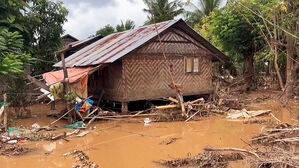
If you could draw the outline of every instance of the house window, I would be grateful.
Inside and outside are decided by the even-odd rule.
[[[188,57],[184,60],[186,60],[186,72],[189,73],[199,73],[199,58],[189,57]]]
[[[192,72],[192,58],[187,58],[186,61],[186,72]]]
[[[199,59],[198,58],[194,58],[193,61],[193,72],[198,73],[199,71]]]

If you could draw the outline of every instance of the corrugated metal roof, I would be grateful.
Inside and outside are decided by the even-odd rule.
[[[119,33],[109,35],[87,46],[65,59],[66,67],[87,66],[96,65],[104,63],[111,63],[132,51],[157,35],[156,29],[153,24],[148,26],[140,27],[140,28]],[[173,21],[162,22],[157,24],[158,33],[162,32],[177,22],[178,21],[172,20]],[[61,62],[54,65],[56,67],[61,67]]]
[[[75,53],[65,59],[66,67],[72,67],[89,66],[107,63],[111,63],[124,56],[130,52],[144,44],[153,38],[157,36],[157,32],[154,25],[148,25],[136,29],[114,34],[109,35],[87,46]],[[163,22],[156,24],[158,32],[160,33],[177,23],[178,26],[184,29],[192,29],[185,31],[192,34],[192,36],[200,36],[196,38],[207,48],[213,53],[217,55],[216,56],[220,61],[224,60],[226,56],[207,41],[203,38],[185,23],[182,19],[178,20],[174,20]],[[54,65],[54,67],[60,67],[63,65],[59,62]]]

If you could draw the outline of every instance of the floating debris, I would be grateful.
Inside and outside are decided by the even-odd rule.
[[[75,151],[69,152],[63,155],[64,157],[73,156],[73,157],[76,161],[76,163],[71,167],[76,168],[99,168],[99,166],[97,164],[90,161],[89,160],[89,156],[88,158],[87,154],[82,151],[78,150],[73,150]]]

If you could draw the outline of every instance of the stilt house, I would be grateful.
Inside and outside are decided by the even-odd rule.
[[[213,92],[212,77],[212,64],[215,60],[224,63],[229,62],[229,58],[211,44],[180,19],[163,22],[155,25],[150,25],[119,33],[109,35],[83,48],[65,59],[65,64],[68,69],[69,77],[76,79],[71,80],[71,84],[74,83],[75,92],[81,91],[81,97],[96,96],[103,92],[105,93],[103,99],[120,102],[125,107],[121,109],[126,112],[127,103],[131,101],[157,99],[162,97],[175,96],[175,90],[170,88],[171,82],[168,72],[168,62],[176,83],[183,86],[183,96],[206,94]],[[62,67],[62,62],[58,62],[54,67]],[[163,50],[168,58],[166,62],[163,56]],[[58,72],[48,72],[51,73],[58,73],[62,76],[62,71]],[[159,43],[158,33],[161,40],[161,44]],[[78,71],[83,72],[78,75]]]

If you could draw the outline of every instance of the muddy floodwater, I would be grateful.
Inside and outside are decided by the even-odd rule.
[[[23,145],[33,149],[31,153],[17,157],[8,157],[0,156],[0,168],[60,168],[71,167],[76,161],[71,157],[63,157],[63,154],[75,150],[82,150],[90,157],[90,161],[97,163],[102,168],[141,168],[162,167],[154,162],[156,161],[177,159],[178,158],[184,158],[188,156],[194,156],[203,151],[204,147],[215,147],[213,148],[228,147],[250,149],[247,143],[253,136],[258,135],[265,125],[259,124],[245,124],[242,122],[225,120],[225,116],[214,117],[202,118],[197,121],[183,122],[153,122],[146,126],[141,122],[130,123],[122,121],[115,121],[111,122],[103,121],[93,122],[96,129],[92,131],[84,137],[73,137],[67,138],[71,141],[60,140],[51,142],[47,141],[35,142],[27,142]],[[273,114],[283,122],[294,122],[290,115],[289,110],[294,114],[298,114],[298,102],[295,102],[294,108],[288,110],[284,109],[280,103],[272,100],[268,100],[246,106],[247,109],[252,110],[267,109],[271,110]],[[18,126],[23,125],[29,127],[34,123],[44,126],[55,120],[55,118],[49,118],[44,115],[40,115],[32,118],[17,120],[12,124]],[[60,126],[67,125],[66,121],[60,121],[55,125]],[[37,111],[44,111],[50,107],[45,107],[34,109]],[[243,167],[241,163],[231,164],[232,167]],[[49,148],[53,149],[53,153],[45,154]],[[73,130],[66,130],[70,132]]]
[[[120,167],[131,168],[140,168],[161,167],[155,163],[155,161],[172,159],[176,158],[185,157],[189,154],[193,156],[203,151],[203,147],[224,147],[249,148],[243,141],[248,142],[251,137],[259,133],[261,126],[256,124],[243,124],[239,122],[234,122],[215,117],[189,122],[152,123],[146,126],[142,123],[109,122],[95,123],[96,129],[85,137],[79,138],[70,138],[69,142],[62,140],[51,142],[39,142],[29,143],[25,145],[36,150],[24,156],[8,158],[9,157],[0,157],[0,162],[1,168],[20,168],[24,167],[37,168],[45,167],[49,168],[64,167],[71,167],[74,162],[72,157],[65,158],[62,155],[73,150],[83,150],[91,158],[89,159],[104,168],[116,168]],[[50,155],[45,155],[47,146],[57,146]],[[166,145],[170,138],[178,138],[175,142]],[[28,121],[24,124],[31,124]]]

